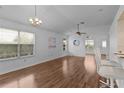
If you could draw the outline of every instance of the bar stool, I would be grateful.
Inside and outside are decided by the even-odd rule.
[[[100,62],[102,61],[101,58],[101,54],[99,49],[98,48],[96,49],[95,49],[94,53],[95,51],[95,56],[97,68],[97,73],[101,76],[107,78],[107,82],[105,82],[101,80],[99,81],[102,83],[110,87],[113,87],[114,86],[113,82],[113,78],[115,75],[114,76],[111,74],[113,69],[115,69],[115,67],[117,71],[117,68],[120,69],[121,69],[121,65],[114,61],[109,61],[109,60],[106,62]],[[109,74],[106,75],[106,73],[110,73]],[[110,85],[109,82],[109,78],[110,80]],[[113,71],[113,73],[114,73],[114,72]],[[123,74],[123,73],[122,72],[122,74]],[[109,75],[110,74],[110,77]]]
[[[114,88],[114,80],[119,79],[120,80],[124,80],[124,69],[116,67],[106,66],[101,66],[98,72],[99,75],[103,77],[111,79],[110,80],[110,87],[113,88]]]

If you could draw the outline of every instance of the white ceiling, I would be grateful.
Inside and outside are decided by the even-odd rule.
[[[85,26],[89,26],[104,25],[111,24],[116,13],[119,7],[120,6],[114,5],[66,5],[68,6],[60,5],[41,5],[39,6],[37,6],[37,15],[43,22],[43,24],[39,27],[41,28],[48,29],[52,31],[61,32],[63,32],[69,29],[74,27],[78,23],[82,21],[85,21]],[[28,18],[34,16],[34,6],[24,5],[26,6],[9,6],[5,5],[7,6],[2,6],[2,8],[0,8],[0,18],[12,21],[23,24],[28,25],[30,25],[28,21]],[[104,10],[100,12],[99,9],[102,10],[100,9]]]

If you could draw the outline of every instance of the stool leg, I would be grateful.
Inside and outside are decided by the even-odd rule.
[[[107,77],[107,81],[106,82],[108,86],[109,84],[109,79]]]
[[[103,84],[107,87],[111,87],[110,86],[109,78],[106,78],[106,82],[101,80],[98,81]]]
[[[110,87],[113,88],[114,88],[114,82],[113,78],[110,78]]]

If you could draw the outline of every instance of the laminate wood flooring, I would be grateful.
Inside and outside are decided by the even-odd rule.
[[[94,58],[94,56],[90,55],[88,55],[84,58],[76,57],[72,56],[68,56],[60,58],[50,61],[33,66],[20,70],[12,72],[2,75],[0,75],[0,87],[3,88],[24,88],[90,88],[99,87],[99,76],[96,71],[96,66]]]

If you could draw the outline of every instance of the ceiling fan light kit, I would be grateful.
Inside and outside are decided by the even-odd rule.
[[[29,18],[29,21],[32,25],[37,26],[35,25],[40,25],[42,22],[39,18],[33,17],[35,18]]]

